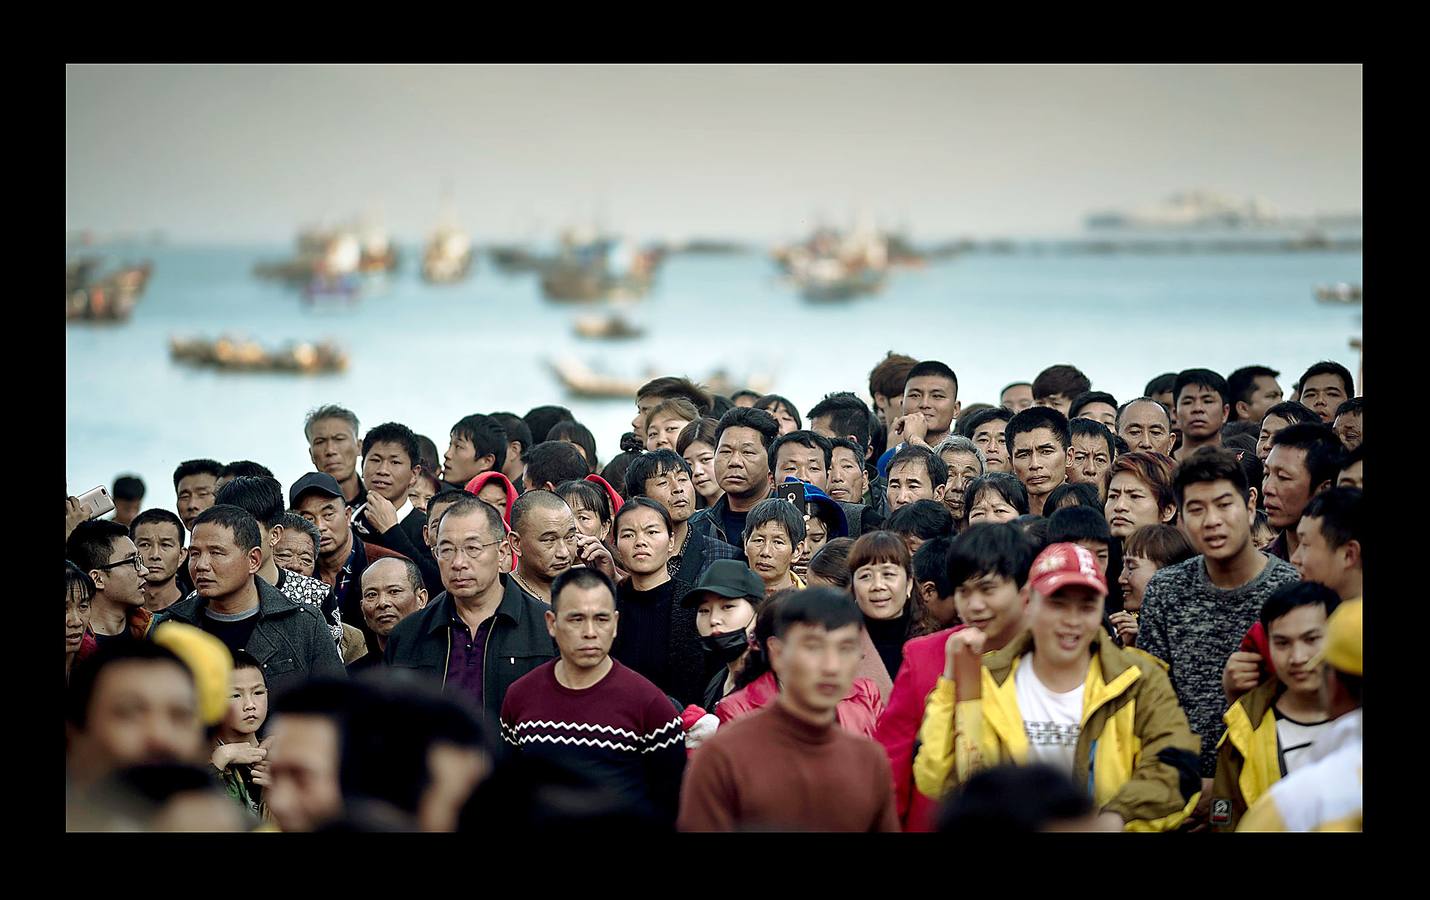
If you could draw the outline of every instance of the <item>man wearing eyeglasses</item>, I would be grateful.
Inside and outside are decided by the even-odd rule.
[[[418,670],[441,680],[444,691],[463,691],[494,717],[498,717],[508,688],[519,678],[557,656],[555,644],[545,625],[545,604],[523,592],[513,577],[502,584],[498,562],[511,553],[506,527],[496,509],[471,495],[454,501],[440,519],[435,550],[445,590],[418,611],[399,622],[386,637],[385,658],[390,667]]]
[[[95,586],[95,592],[91,600],[90,629],[99,646],[119,640],[144,638],[154,615],[145,608],[147,568],[130,536],[127,528],[112,521],[92,520],[78,524],[66,543],[66,558],[88,573]]]

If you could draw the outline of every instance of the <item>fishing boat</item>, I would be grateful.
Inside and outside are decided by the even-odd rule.
[[[493,265],[501,272],[511,274],[540,271],[548,264],[547,260],[526,247],[518,245],[500,245],[490,247],[488,252]]]
[[[578,336],[590,339],[605,340],[615,340],[632,339],[642,336],[645,332],[644,328],[631,322],[619,313],[603,316],[586,316],[575,319],[574,330]]]
[[[170,337],[170,359],[186,364],[238,372],[281,372],[299,374],[339,373],[347,368],[348,358],[344,351],[331,342],[289,342],[271,350],[252,340],[226,336],[216,339]]]
[[[423,278],[430,283],[445,284],[460,282],[468,276],[473,259],[473,250],[470,238],[465,231],[453,225],[444,223],[434,232],[424,252],[422,267]]]
[[[1314,295],[1316,300],[1321,303],[1357,304],[1362,302],[1362,290],[1360,285],[1354,285],[1342,282],[1330,285],[1321,285],[1314,288]]]
[[[875,228],[864,225],[846,235],[831,228],[820,228],[807,240],[799,244],[777,247],[772,254],[776,262],[806,299],[817,302],[846,300],[877,292],[883,288],[890,263],[890,240]]]
[[[549,360],[548,364],[569,393],[579,398],[632,400],[641,386],[661,373],[648,366],[645,374],[637,379],[598,372],[576,358],[568,356]],[[722,369],[717,369],[701,381],[710,392],[727,395],[744,387],[765,394],[773,382],[771,378],[761,375],[753,375],[742,381],[737,381]]]
[[[562,236],[560,256],[543,267],[541,282],[543,293],[548,299],[562,301],[629,300],[641,298],[650,288],[655,270],[662,257],[658,252],[638,249],[625,239],[599,235],[592,229],[570,229]]]
[[[145,290],[152,271],[152,263],[147,261],[136,265],[127,265],[99,278],[94,277],[102,262],[97,257],[86,257],[66,265],[66,320],[117,322],[127,320]]]

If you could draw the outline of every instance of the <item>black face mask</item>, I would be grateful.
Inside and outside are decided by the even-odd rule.
[[[728,665],[741,657],[748,648],[748,639],[746,629],[715,635],[700,637],[701,646],[707,658],[716,657],[721,665]]]

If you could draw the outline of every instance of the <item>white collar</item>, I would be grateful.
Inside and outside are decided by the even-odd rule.
[[[396,513],[397,521],[400,523],[409,515],[416,510],[411,502],[410,498],[405,498],[403,506],[396,508]]]

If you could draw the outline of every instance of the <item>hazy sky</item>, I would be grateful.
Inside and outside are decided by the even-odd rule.
[[[66,73],[66,229],[163,230],[174,241],[288,241],[301,224],[372,212],[400,238],[423,236],[436,221],[445,180],[450,180],[458,219],[480,240],[542,232],[594,215],[635,236],[674,238],[705,235],[760,239],[799,236],[819,214],[838,224],[860,209],[888,224],[907,223],[915,238],[1071,233],[1093,209],[1149,207],[1181,188],[1207,188],[1239,198],[1259,195],[1288,215],[1361,209],[1362,77],[1356,66],[372,66],[69,66]]]

